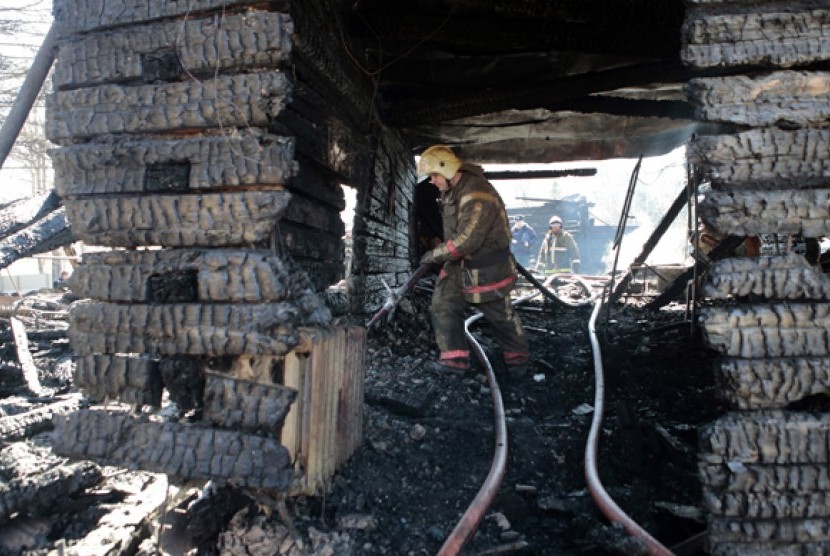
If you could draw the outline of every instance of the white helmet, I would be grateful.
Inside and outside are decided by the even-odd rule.
[[[424,177],[434,173],[439,174],[449,180],[453,178],[463,163],[453,152],[449,147],[442,145],[435,145],[425,150],[422,154],[418,163],[417,172],[419,177]]]
[[[563,223],[562,219],[559,216],[555,215],[550,218],[549,222],[549,226],[551,226],[556,223],[562,225]]]

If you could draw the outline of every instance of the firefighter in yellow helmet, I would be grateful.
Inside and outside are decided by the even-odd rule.
[[[429,364],[433,370],[462,373],[470,367],[470,352],[464,332],[465,312],[469,303],[481,312],[494,329],[510,376],[515,379],[526,374],[529,357],[529,348],[520,319],[512,307],[510,294],[517,277],[517,271],[510,249],[512,237],[504,204],[497,191],[486,179],[481,167],[464,163],[446,146],[436,145],[423,152],[418,163],[418,176],[427,176],[441,192],[444,242],[423,255],[421,262],[442,265],[433,295],[431,307],[433,327],[440,352],[439,361]]]

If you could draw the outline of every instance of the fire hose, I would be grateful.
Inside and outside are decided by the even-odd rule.
[[[602,358],[600,349],[595,330],[596,320],[602,306],[602,301],[596,301],[589,323],[589,331],[592,348],[595,371],[595,389],[594,412],[584,456],[585,475],[591,495],[597,505],[604,515],[613,523],[620,525],[631,535],[643,541],[647,548],[649,556],[668,556],[673,553],[653,537],[635,522],[617,505],[604,488],[599,478],[596,462],[598,447],[599,433],[604,411],[604,384]]]

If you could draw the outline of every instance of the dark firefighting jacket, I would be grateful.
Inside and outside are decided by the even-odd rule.
[[[466,301],[473,303],[481,303],[504,297],[509,293],[517,277],[515,265],[510,251],[511,233],[504,204],[497,191],[486,179],[481,167],[464,163],[460,169],[462,176],[457,185],[443,193],[441,201],[445,242],[426,254],[422,259],[421,263],[444,263],[442,274],[456,270],[453,266],[457,265],[461,271],[462,290]]]

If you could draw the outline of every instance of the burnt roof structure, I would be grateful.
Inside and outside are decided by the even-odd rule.
[[[694,111],[682,96],[681,85],[697,72],[684,67],[680,60],[683,1],[605,0],[593,3],[580,0],[495,0],[411,0],[396,2],[357,0],[342,3],[346,33],[338,39],[354,65],[373,80],[383,123],[402,130],[408,142],[416,149],[436,143],[452,144],[465,158],[482,162],[520,163],[589,160],[664,154],[686,142],[701,124],[694,121]]]

